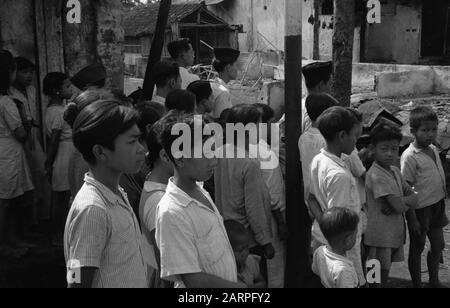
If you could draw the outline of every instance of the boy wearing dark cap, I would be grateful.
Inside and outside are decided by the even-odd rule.
[[[104,88],[106,83],[106,70],[104,66],[100,63],[95,63],[85,67],[76,74],[75,74],[71,80],[72,84],[74,84],[79,90],[85,91],[91,88],[95,89]]]
[[[240,55],[240,51],[230,48],[214,48],[215,59],[213,65],[214,69],[218,72],[219,76],[214,80],[212,84],[214,100],[214,104],[213,117],[217,119],[221,114],[224,110],[232,107],[231,94],[227,86],[227,85],[231,80],[235,80],[237,77],[238,71],[236,63]]]

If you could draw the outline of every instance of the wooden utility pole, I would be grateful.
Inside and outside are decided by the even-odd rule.
[[[333,36],[333,63],[334,67],[333,86],[333,96],[344,106],[350,106],[352,86],[353,45],[355,22],[355,0],[334,0],[334,8],[335,10]]]
[[[313,11],[314,9],[314,25],[313,52],[313,60],[320,60],[320,25],[321,27],[320,18],[320,9],[322,0],[314,0]]]
[[[172,0],[161,0],[159,10],[158,17],[151,48],[148,60],[143,87],[143,95],[142,99],[146,100],[150,100],[152,99],[155,82],[151,73],[154,65],[161,60],[164,45],[165,33],[170,11]]]
[[[302,91],[301,86],[302,32],[302,5],[303,1],[293,0],[286,0],[286,26],[285,49],[285,98],[286,120],[286,188],[287,221],[289,232],[289,237],[287,247],[286,287],[291,288],[308,287],[308,282],[311,272],[311,268],[309,258],[309,254],[311,239],[311,226],[305,204],[304,203],[303,192],[298,188],[302,187],[301,178],[301,171],[298,147],[298,142],[301,132],[301,107]]]

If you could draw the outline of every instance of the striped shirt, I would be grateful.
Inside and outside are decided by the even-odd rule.
[[[105,186],[87,174],[85,178],[85,183],[77,195],[70,210],[66,224],[64,242],[66,264],[76,264],[80,267],[93,267],[98,269],[94,276],[92,288],[148,288],[148,282],[145,263],[142,252],[142,237],[137,219],[129,203],[125,192],[119,187],[122,197],[115,194]],[[68,271],[75,270],[68,265]]]
[[[159,203],[158,208],[156,231],[156,241],[160,249],[161,257],[161,278],[174,281],[177,288],[185,287],[180,275],[186,274],[207,273],[231,282],[237,282],[237,268],[234,254],[223,223],[223,219],[207,192],[199,184],[198,188],[213,206],[214,211],[191,197],[175,185],[171,178],[167,188],[166,193]]]

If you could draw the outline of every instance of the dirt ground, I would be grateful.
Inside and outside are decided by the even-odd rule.
[[[390,286],[393,288],[408,288],[412,287],[407,263],[403,262],[394,265],[391,272],[391,282]],[[441,265],[440,270],[440,274],[441,282],[450,289],[450,226],[447,226],[444,230],[444,234],[446,245],[444,253],[444,264]],[[422,260],[422,279],[425,284],[428,283],[428,272],[426,266],[426,255],[430,246],[428,241],[427,243],[426,250],[423,255]],[[447,216],[450,217],[450,200],[447,200]],[[408,244],[405,248],[405,255],[407,258],[408,252]],[[407,241],[409,244],[409,239]]]

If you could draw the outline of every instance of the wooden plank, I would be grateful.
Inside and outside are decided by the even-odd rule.
[[[44,3],[45,27],[46,42],[47,54],[47,67],[49,72],[64,72],[64,52],[62,30],[62,23],[63,21],[62,16],[63,10],[62,5],[63,1],[57,0],[45,0]]]
[[[36,95],[38,120],[41,128],[41,136],[45,149],[46,147],[46,138],[43,138],[44,135],[43,124],[44,113],[48,104],[48,100],[46,96],[41,91],[44,79],[48,71],[47,59],[46,36],[45,27],[44,4],[44,0],[34,0],[35,33],[35,47],[36,57],[37,62],[36,64],[36,68],[38,79],[36,91]]]

